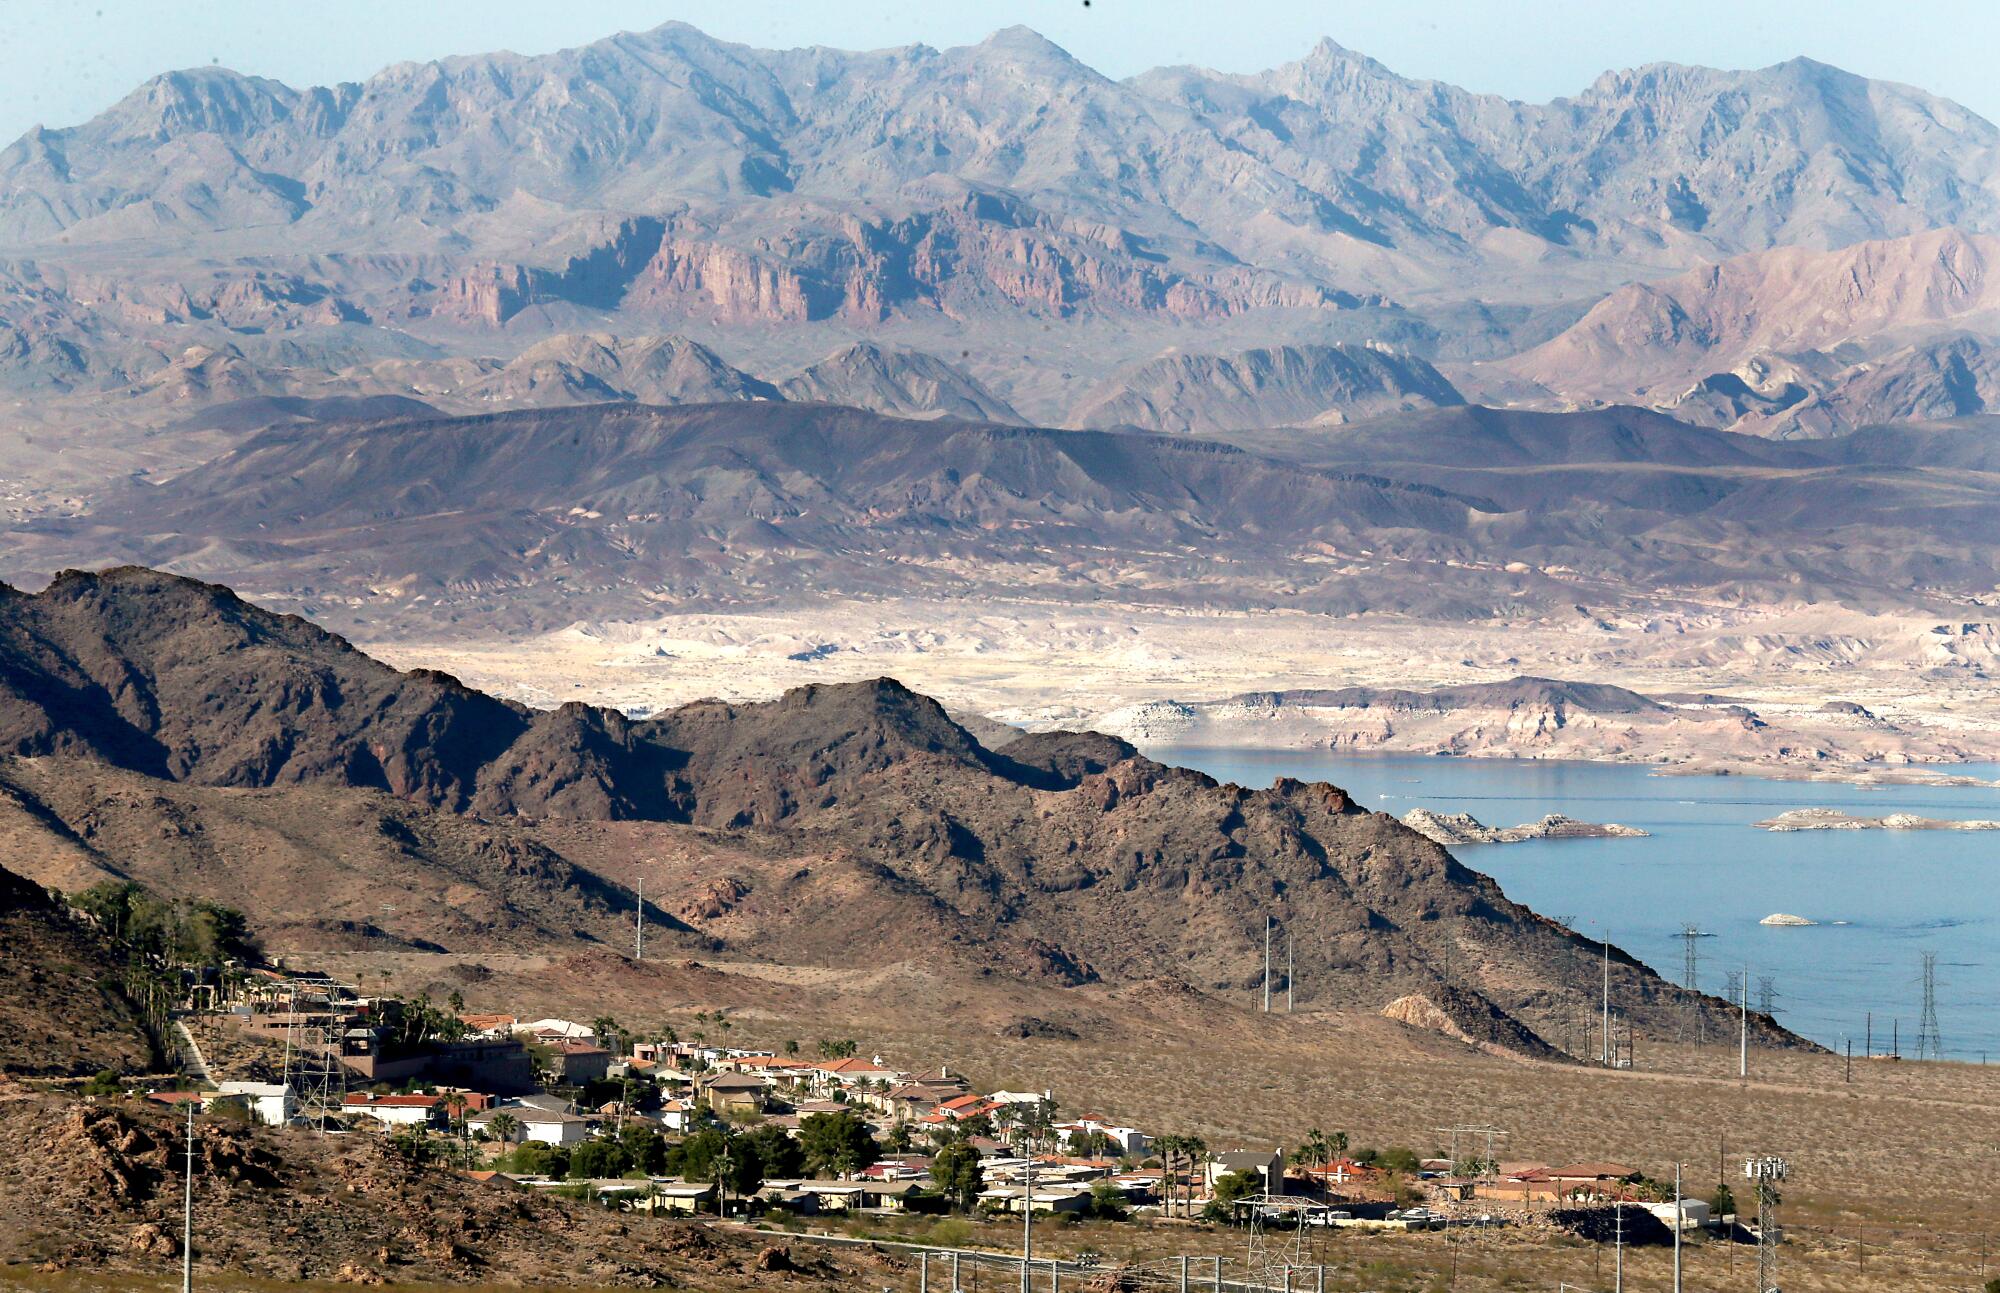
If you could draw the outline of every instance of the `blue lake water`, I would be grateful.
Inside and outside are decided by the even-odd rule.
[[[1938,1022],[1946,1057],[2000,1062],[2000,832],[1862,831],[1767,832],[1750,825],[1787,809],[1818,806],[1871,816],[1903,811],[1934,818],[2000,819],[2000,789],[1910,786],[1873,788],[1728,776],[1660,776],[1640,765],[1351,755],[1309,750],[1232,750],[1175,747],[1148,749],[1149,756],[1258,788],[1283,775],[1333,782],[1366,806],[1400,816],[1415,806],[1470,814],[1488,825],[1513,826],[1555,811],[1583,821],[1624,823],[1652,833],[1645,839],[1561,840],[1453,847],[1461,861],[1496,878],[1510,897],[1595,937],[1604,934],[1674,982],[1684,978],[1682,927],[1691,923],[1713,936],[1699,939],[1699,987],[1720,994],[1728,973],[1748,964],[1754,1005],[1759,977],[1773,978],[1781,1022],[1835,1049],[1851,1037],[1860,1054],[1870,1010],[1877,1050],[1887,1051],[1893,1028],[1906,1055],[1914,1053],[1922,996],[1922,952],[1938,953]],[[1822,922],[1812,928],[1772,928],[1757,922],[1778,911]],[[2000,765],[1953,768],[1984,779],[2000,778]]]

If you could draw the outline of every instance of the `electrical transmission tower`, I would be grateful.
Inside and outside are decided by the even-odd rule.
[[[1777,1293],[1778,1232],[1776,1214],[1779,1197],[1777,1186],[1787,1178],[1788,1164],[1781,1158],[1766,1156],[1751,1159],[1746,1162],[1745,1175],[1755,1186],[1757,1193],[1758,1293]]]
[[[1764,975],[1757,978],[1757,1011],[1767,1016],[1774,1016],[1777,1011],[1776,1002],[1780,994],[1775,987],[1775,980],[1773,976]]]
[[[288,1026],[288,1052],[292,1053],[287,1079],[299,1093],[301,1114],[313,1120],[323,1132],[343,1111],[348,1071],[343,1061],[347,1022],[334,990],[301,989],[295,983]],[[295,1047],[289,1043],[293,1035],[299,1040]]]
[[[1936,1011],[1936,952],[1923,952],[1922,957],[1922,1008],[1917,1041],[1917,1059],[1942,1060],[1941,1036]]]
[[[1313,1269],[1306,1261],[1304,1216],[1315,1205],[1300,1197],[1265,1192],[1240,1201],[1249,1208],[1249,1231],[1246,1258],[1247,1278],[1268,1290],[1295,1289],[1295,1274]],[[1324,1271],[1316,1271],[1313,1284],[1323,1287]],[[1270,1227],[1274,1221],[1282,1228],[1275,1234]]]
[[[1698,992],[1698,972],[1699,964],[1698,941],[1703,935],[1696,924],[1685,924],[1677,936],[1684,943],[1684,985],[1688,992],[1683,1028],[1684,1036],[1691,1036],[1698,1047],[1703,1041],[1704,1019]]]

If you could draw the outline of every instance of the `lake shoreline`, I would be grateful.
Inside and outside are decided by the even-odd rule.
[[[2000,936],[2000,879],[1988,857],[1996,834],[1971,829],[1770,831],[1757,825],[1798,809],[1821,809],[1853,816],[2000,820],[1999,766],[1971,764],[1956,785],[1929,780],[1868,783],[1679,769],[1671,776],[1636,761],[1521,759],[1300,749],[1153,745],[1147,755],[1255,789],[1284,777],[1331,782],[1365,808],[1403,819],[1414,808],[1502,823],[1531,822],[1553,813],[1586,822],[1615,822],[1647,832],[1646,837],[1525,839],[1508,844],[1447,844],[1462,863],[1495,879],[1508,897],[1593,939],[1607,938],[1675,983],[1686,978],[1684,928],[1701,929],[1696,987],[1722,995],[1731,972],[1772,979],[1782,1023],[1819,1044],[1838,1049],[1852,1036],[1859,1052],[1872,1015],[1879,1030],[1915,1020],[1921,952],[1937,952],[1942,964],[1988,965]],[[1958,973],[1940,1004],[1948,1059],[2000,1053],[2000,983]],[[1762,926],[1772,913],[1797,913],[1813,927]]]

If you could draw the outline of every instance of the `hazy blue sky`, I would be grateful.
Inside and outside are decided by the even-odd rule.
[[[291,0],[0,0],[0,142],[35,124],[66,125],[85,120],[157,72],[212,62],[300,85],[363,78],[390,62],[504,48],[534,54],[678,18],[725,38],[764,46],[964,44],[1012,22],[1030,24],[1097,69],[1118,77],[1163,63],[1188,62],[1243,72],[1297,57],[1322,35],[1373,56],[1398,72],[1537,101],[1574,91],[1606,69],[1664,60],[1732,67],[1758,67],[1803,54],[1865,74],[1917,84],[2000,121],[2000,81],[1992,67],[2000,42],[2000,2],[1985,0],[1554,0],[1101,0],[701,0],[660,4],[631,0],[320,0],[312,5]]]

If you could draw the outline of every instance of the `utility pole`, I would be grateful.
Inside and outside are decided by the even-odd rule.
[[[1673,1277],[1673,1293],[1682,1293],[1682,1234],[1684,1214],[1682,1203],[1682,1165],[1677,1162],[1675,1166]]]
[[[643,876],[638,879],[637,894],[637,906],[635,914],[635,961],[643,961],[644,905]]]
[[[1265,1013],[1269,1013],[1271,1008],[1271,981],[1272,959],[1271,954],[1272,918],[1267,914],[1264,936],[1264,975],[1262,1008]]]
[[[1032,1250],[1033,1161],[1031,1144],[1024,1135],[1023,1143],[1026,1148],[1024,1155],[1023,1232],[1023,1248],[1021,1282],[1021,1293],[1033,1293],[1031,1269]]]
[[[1605,1067],[1611,1067],[1609,944],[1607,931],[1603,944],[1602,1028],[1603,1046],[1603,1062]]]
[[[1741,995],[1739,999],[1740,1015],[1739,1078],[1747,1078],[1747,1004],[1749,973],[1747,962],[1739,986]]]
[[[1294,1008],[1294,970],[1295,966],[1293,940],[1292,934],[1288,924],[1287,931],[1286,1012],[1291,1013]]]
[[[182,1293],[192,1293],[192,1254],[193,1246],[192,1229],[193,1221],[192,1188],[194,1165],[194,1113],[198,1099],[186,1100],[184,1192],[184,1228]]]
[[[1622,1197],[1614,1201],[1615,1230],[1615,1240],[1614,1293],[1622,1293],[1623,1243],[1622,1210],[1623,1202]]]

